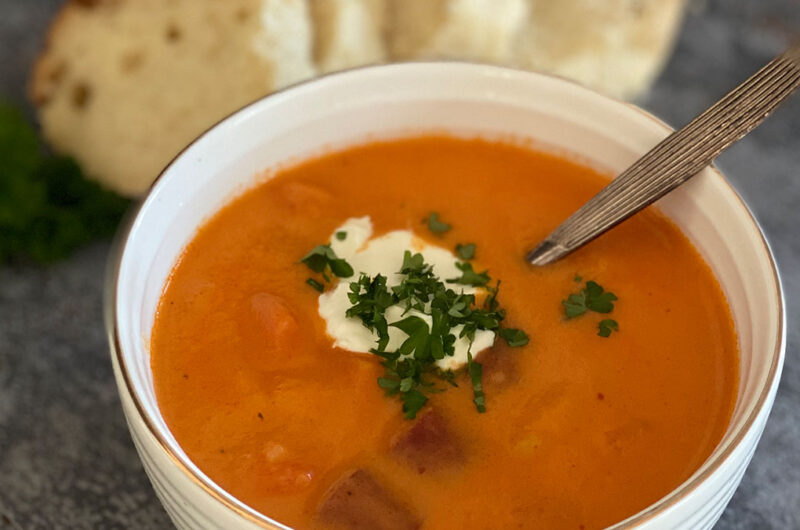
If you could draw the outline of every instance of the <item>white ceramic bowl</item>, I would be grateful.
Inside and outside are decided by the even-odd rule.
[[[327,76],[272,95],[237,112],[200,137],[168,166],[120,236],[109,270],[106,306],[107,326],[116,378],[133,439],[156,491],[176,526],[183,528],[283,527],[227,494],[190,461],[166,426],[157,406],[149,360],[148,343],[157,303],[170,270],[200,224],[227,202],[255,183],[257,175],[267,169],[334,148],[377,138],[395,137],[433,130],[468,136],[532,138],[618,173],[670,132],[667,126],[641,110],[560,79],[497,67],[456,63],[416,63],[365,68]],[[747,207],[716,170],[710,167],[657,205],[683,230],[709,263],[728,297],[738,333],[741,356],[740,386],[732,421],[721,443],[697,472],[671,494],[620,524],[649,528],[708,528],[717,520],[740,481],[760,437],[777,389],[785,348],[784,308],[779,278],[768,245]]]

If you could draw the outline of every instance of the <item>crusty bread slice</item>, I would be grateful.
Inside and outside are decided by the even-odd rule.
[[[324,73],[362,65],[379,63],[386,60],[386,52],[384,42],[385,0],[311,0],[311,11],[315,34],[314,45],[314,56],[317,67]]]
[[[516,44],[527,19],[527,0],[388,0],[388,16],[391,21],[388,37],[392,58],[397,60],[420,59],[459,59],[511,64],[516,57]]]
[[[285,85],[315,75],[312,59],[312,32],[306,0],[82,0],[66,4],[51,28],[47,45],[36,66],[30,87],[45,137],[57,151],[74,156],[88,175],[116,191],[133,197],[145,191],[160,171],[183,147],[212,124],[243,105]]]
[[[529,4],[528,19],[514,64],[520,67],[552,73],[575,80],[604,93],[627,99],[634,98],[650,85],[668,57],[685,8],[687,0],[559,0],[527,0]]]

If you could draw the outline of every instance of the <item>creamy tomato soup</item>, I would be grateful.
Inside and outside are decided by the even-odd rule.
[[[705,262],[679,230],[655,209],[648,209],[560,262],[538,269],[525,263],[524,254],[608,181],[598,172],[568,159],[505,143],[435,136],[366,144],[316,158],[281,171],[226,206],[200,229],[174,268],[159,305],[151,338],[151,359],[159,405],[168,426],[189,457],[218,484],[245,503],[280,522],[298,528],[597,528],[616,523],[652,504],[686,480],[711,453],[727,428],[737,390],[738,360],[736,335],[724,295]],[[478,325],[471,343],[454,327],[435,336],[431,300],[390,319],[390,310],[347,316],[340,314],[368,297],[355,283],[374,280],[378,269],[360,276],[382,258],[388,296],[397,298],[417,272],[432,269],[454,323],[467,311],[453,300],[467,300]],[[419,327],[430,332],[430,340],[394,360],[425,367],[424,383],[385,366]],[[378,356],[370,338],[383,336],[364,322],[377,314],[389,323],[393,338]],[[420,360],[434,341],[454,345],[451,366]],[[356,296],[326,306],[339,285]],[[347,341],[359,329],[365,342]],[[399,318],[411,318],[406,325],[391,326]],[[382,243],[388,250],[364,253]]]

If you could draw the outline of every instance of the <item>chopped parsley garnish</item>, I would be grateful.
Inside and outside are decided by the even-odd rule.
[[[599,328],[598,335],[602,337],[607,338],[611,335],[612,330],[617,332],[619,329],[618,323],[612,319],[606,319],[599,322],[598,327]]]
[[[316,290],[321,293],[324,291],[324,285],[321,283],[312,278],[308,278],[306,281],[307,284]]]
[[[473,243],[462,244],[458,243],[455,248],[456,252],[460,259],[465,260],[469,260],[473,259],[475,255],[476,245]]]
[[[583,280],[582,276],[578,275],[580,274],[575,274],[573,280],[577,283],[581,283]]]
[[[519,347],[527,345],[529,341],[529,338],[525,332],[519,329],[507,328],[499,329],[500,336],[505,339],[509,346],[514,347]]]
[[[386,309],[395,303],[394,299],[387,289],[386,284],[386,277],[379,274],[372,278],[362,274],[357,282],[351,282],[348,297],[352,305],[346,312],[346,317],[357,317],[361,319],[364,326],[378,334],[379,338],[377,349],[383,352],[389,340],[388,325],[384,314]]]
[[[614,302],[618,300],[617,296],[614,293],[607,291],[597,283],[593,281],[587,281],[584,288],[578,293],[570,294],[566,299],[562,301],[567,319],[575,318],[584,314],[588,311],[604,314],[610,313],[614,308]],[[605,338],[609,337],[612,331],[618,331],[619,327],[617,322],[612,319],[604,319],[598,323],[598,335]],[[580,276],[575,275],[575,282],[581,281]]]
[[[474,403],[478,412],[483,413],[486,411],[485,404],[485,395],[482,388],[482,365],[473,360],[471,353],[468,353],[468,371],[473,389]]]
[[[437,235],[441,235],[448,231],[452,228],[451,225],[444,222],[439,219],[439,214],[436,212],[431,212],[426,220],[428,225],[429,230],[433,233]]]
[[[427,356],[429,353],[430,331],[427,323],[422,318],[415,316],[411,316],[401,320],[390,324],[391,327],[395,327],[401,330],[409,336],[397,351],[402,355],[409,355],[416,352],[416,356]]]
[[[425,263],[423,256],[406,250],[400,272],[403,277],[399,284],[388,288],[386,277],[379,274],[373,277],[364,274],[350,284],[348,317],[359,318],[364,326],[378,335],[376,346],[371,351],[382,358],[385,374],[376,382],[388,395],[397,396],[403,403],[405,418],[413,419],[427,401],[427,394],[443,390],[434,383],[435,378],[455,386],[454,375],[451,371],[443,371],[435,364],[437,360],[454,355],[456,338],[466,338],[471,344],[478,330],[492,330],[515,348],[528,344],[528,337],[522,330],[501,328],[505,315],[497,300],[499,281],[494,288],[487,285],[490,280],[487,271],[476,275],[469,264],[459,263],[459,267],[470,282],[466,285],[482,285],[489,293],[482,307],[477,306],[475,295],[455,291],[433,273],[431,265]],[[475,406],[480,413],[485,411],[485,396],[481,384],[482,368],[468,352],[467,371],[472,385]],[[390,327],[400,329],[407,337],[395,351],[386,351]],[[388,308],[397,305],[404,309],[404,317],[388,324],[385,313]],[[455,330],[461,328],[457,336]],[[412,310],[417,313],[409,315]]]
[[[330,281],[329,271],[334,275],[341,278],[348,278],[353,276],[354,272],[351,266],[343,259],[338,258],[329,245],[318,245],[302,258],[301,262],[306,264],[309,268],[315,272],[320,273],[326,282]],[[307,281],[307,283],[316,289],[319,290],[316,286]],[[318,281],[316,285],[322,285]]]
[[[347,232],[345,231],[337,231],[335,234],[336,239],[340,241],[344,241],[347,237]]]
[[[412,388],[406,391],[401,390],[401,398],[403,402],[403,409],[406,419],[414,419],[417,413],[427,402],[428,398],[423,393],[418,390]]]
[[[614,308],[613,302],[618,300],[614,293],[605,291],[603,287],[593,281],[587,281],[584,288],[578,293],[570,294],[562,303],[565,308],[565,313],[568,320],[583,315],[588,310],[603,314],[611,312]]]

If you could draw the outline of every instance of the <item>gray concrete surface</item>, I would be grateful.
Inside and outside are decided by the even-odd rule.
[[[0,268],[0,529],[99,528],[168,528],[170,523],[152,491],[129,438],[116,393],[102,327],[101,290],[108,242],[84,249],[68,261],[49,268]],[[789,322],[787,360],[778,396],[763,438],[742,483],[716,528],[722,529],[800,529],[800,330],[797,325],[800,298],[800,95],[760,128],[720,158],[719,163],[755,212],[771,242],[784,278]],[[800,0],[719,0],[695,3],[667,69],[642,105],[674,125],[682,124],[744,78],[800,33]],[[0,0],[0,97],[22,102],[26,75],[48,19],[60,1],[56,0]]]

